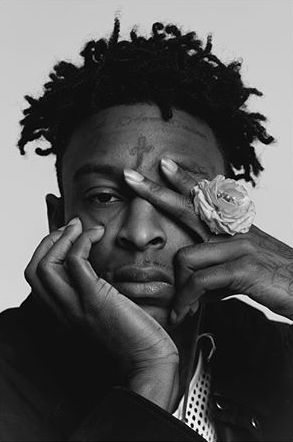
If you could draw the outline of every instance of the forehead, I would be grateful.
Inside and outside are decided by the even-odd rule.
[[[157,106],[143,103],[131,105],[122,105],[109,108],[93,115],[78,128],[74,131],[63,158],[63,183],[70,182],[79,170],[90,165],[108,165],[123,169],[127,167],[138,169],[153,179],[158,169],[159,162],[162,157],[170,157],[187,169],[211,178],[218,173],[224,173],[224,162],[215,137],[209,126],[204,122],[183,111],[174,109],[172,119],[164,121]]]

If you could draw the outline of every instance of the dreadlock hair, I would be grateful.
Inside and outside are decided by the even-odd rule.
[[[130,33],[130,40],[119,41],[120,23],[116,17],[111,37],[107,40],[89,41],[80,54],[83,58],[83,63],[80,67],[68,62],[60,61],[49,76],[51,80],[45,84],[43,95],[36,99],[29,96],[24,96],[30,106],[23,111],[25,117],[21,120],[22,130],[18,145],[21,154],[25,155],[25,147],[28,142],[45,139],[50,145],[48,149],[35,148],[36,155],[46,156],[52,153],[56,155],[56,169],[59,188],[62,195],[61,168],[63,155],[72,132],[85,118],[107,107],[122,104],[132,104],[140,102],[154,103],[159,107],[162,118],[166,121],[172,118],[172,108],[178,108],[205,120],[214,132],[221,147],[226,164],[227,175],[235,179],[243,178],[255,185],[254,178],[264,169],[256,156],[253,143],[259,141],[267,145],[274,141],[260,122],[267,121],[262,114],[248,112],[245,103],[251,95],[262,96],[261,92],[254,88],[244,87],[240,73],[241,64],[238,60],[225,65],[212,52],[212,39],[209,34],[205,46],[193,31],[183,35],[176,25],[164,25],[158,22],[153,24],[150,38],[139,36],[134,28]]]

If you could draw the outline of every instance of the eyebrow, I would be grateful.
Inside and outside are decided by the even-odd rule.
[[[75,182],[79,180],[84,176],[91,174],[98,174],[103,175],[117,179],[122,179],[123,175],[121,168],[117,167],[117,166],[105,164],[105,165],[94,164],[90,163],[91,164],[86,164],[79,168],[75,173],[73,177],[73,181]]]

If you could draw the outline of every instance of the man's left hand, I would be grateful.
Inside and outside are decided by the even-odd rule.
[[[196,183],[195,177],[178,166],[176,170],[172,172],[164,166],[164,161],[161,161],[161,168],[165,176],[176,191],[153,182],[145,177],[141,182],[135,182],[127,178],[127,172],[125,175],[127,183],[142,197],[167,214],[188,229],[194,237],[193,244],[179,250],[175,258],[175,268],[177,287],[171,317],[172,323],[179,323],[189,313],[196,311],[200,298],[207,300],[218,300],[234,294],[244,294],[275,312],[293,320],[293,249],[287,245],[267,234],[253,225],[248,233],[233,236],[212,234],[195,213],[189,192]]]

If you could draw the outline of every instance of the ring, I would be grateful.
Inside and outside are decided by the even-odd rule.
[[[233,179],[226,178],[222,175],[217,175],[214,179],[210,181],[206,179],[200,181],[190,190],[191,199],[195,212],[214,234],[228,234],[232,236],[238,233],[247,233],[253,223],[256,214],[255,205],[251,199],[245,186]]]

